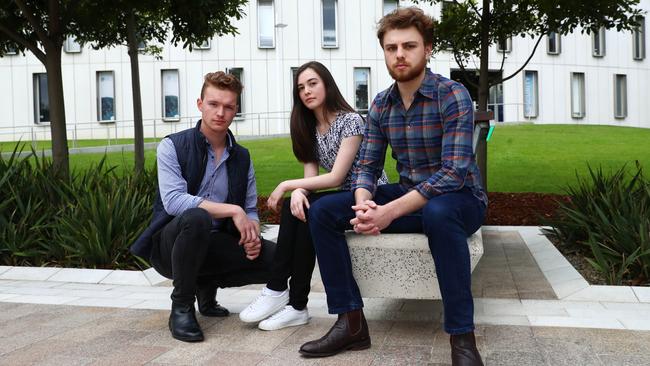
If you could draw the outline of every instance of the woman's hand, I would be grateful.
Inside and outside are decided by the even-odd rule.
[[[281,182],[275,189],[268,198],[267,203],[267,207],[276,212],[278,211],[278,203],[279,201],[283,196],[286,190],[285,191],[284,184],[286,182]]]
[[[292,192],[291,197],[290,207],[292,215],[304,222],[306,222],[305,207],[309,210],[309,202],[307,197],[302,189],[297,189]]]

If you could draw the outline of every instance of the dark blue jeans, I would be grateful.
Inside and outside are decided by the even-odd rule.
[[[459,191],[440,195],[433,198],[420,210],[395,220],[383,232],[401,233],[410,232],[423,232],[428,238],[429,246],[434,260],[444,308],[444,328],[448,334],[460,334],[469,332],[474,330],[473,315],[474,311],[471,284],[470,256],[466,238],[479,229],[483,222],[486,208],[472,193],[468,188]],[[355,216],[350,206],[354,205],[354,197],[352,192],[343,192],[320,198],[311,206],[309,223],[323,282],[326,290],[329,314],[339,314],[362,308],[363,302],[356,282],[352,274],[350,254],[344,234],[345,230],[351,229],[349,222]],[[398,183],[378,186],[374,199],[377,204],[383,205],[408,193]]]

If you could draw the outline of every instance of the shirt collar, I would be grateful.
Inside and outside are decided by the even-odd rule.
[[[424,78],[420,86],[416,92],[427,98],[432,99],[434,98],[434,94],[436,79],[436,75],[428,68],[426,68]],[[401,97],[397,85],[397,81],[391,87],[390,96],[393,101],[401,101]]]
[[[233,140],[229,132],[226,135],[226,150],[230,152],[233,147]],[[204,140],[206,145],[211,147],[210,143],[209,142],[205,136],[204,135]]]

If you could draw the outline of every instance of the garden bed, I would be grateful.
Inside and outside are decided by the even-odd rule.
[[[512,226],[543,226],[548,224],[548,220],[552,219],[558,207],[558,201],[565,201],[569,199],[566,195],[535,193],[513,193],[491,192],[489,196],[489,207],[485,225]],[[590,284],[599,285],[606,284],[604,277],[591,266],[580,253],[573,249],[564,247],[559,243],[551,241],[565,257],[581,274]],[[271,224],[279,224],[280,215],[266,208],[266,198],[261,196],[258,200],[258,206],[262,221]]]

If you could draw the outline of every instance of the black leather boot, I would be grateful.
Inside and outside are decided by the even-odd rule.
[[[455,335],[451,335],[450,338],[452,361],[452,366],[483,366],[481,357],[476,347],[474,332],[464,333],[466,334]]]
[[[308,342],[302,345],[299,352],[303,355],[309,357],[324,357],[334,355],[346,350],[361,350],[369,348],[371,345],[367,323],[362,310],[361,309],[338,315],[338,319],[328,333],[320,339]]]
[[[195,310],[193,304],[191,305],[172,303],[172,307],[169,320],[169,327],[173,338],[187,342],[198,342],[204,340],[204,336],[195,316]]]
[[[228,310],[222,306],[217,303],[216,298],[216,294],[217,290],[216,286],[209,285],[207,286],[198,286],[197,289],[196,295],[199,311],[203,316],[214,317],[225,317],[230,314]]]

